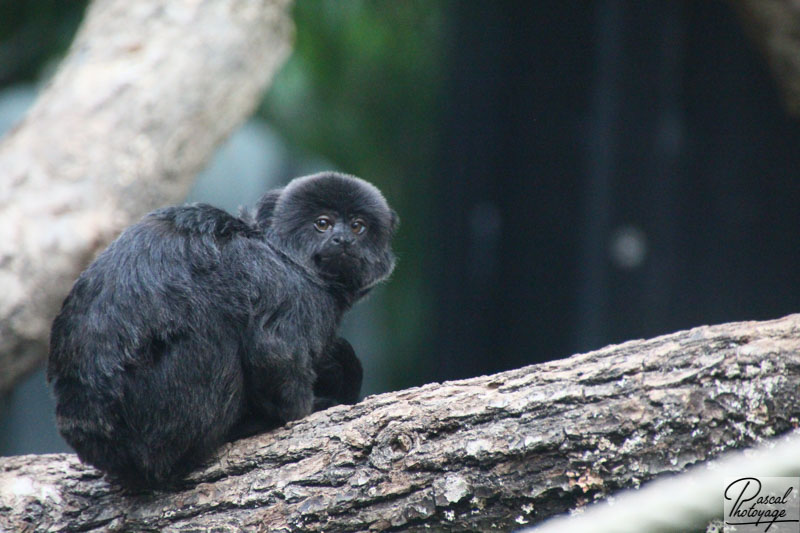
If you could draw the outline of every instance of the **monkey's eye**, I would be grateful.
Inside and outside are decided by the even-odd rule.
[[[367,228],[366,223],[361,219],[357,219],[352,221],[350,226],[353,233],[357,235],[363,234]]]
[[[322,233],[327,231],[333,227],[333,222],[331,218],[326,216],[321,216],[315,220],[314,224],[314,228],[318,231]]]

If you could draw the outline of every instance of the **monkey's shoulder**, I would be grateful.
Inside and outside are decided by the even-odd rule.
[[[98,257],[81,277],[86,278],[113,277],[105,281],[114,285],[130,283],[142,287],[151,287],[155,283],[162,282],[177,286],[190,287],[190,282],[181,278],[221,270],[234,261],[236,241],[245,241],[255,243],[263,242],[262,233],[257,226],[244,219],[233,216],[223,210],[204,204],[187,205],[162,208],[145,215],[140,221],[124,230]]]
[[[152,212],[146,216],[139,224],[146,227],[157,228],[166,231],[172,231],[185,236],[208,236],[220,240],[225,240],[235,237],[253,238],[261,235],[261,230],[248,220],[234,216],[223,210],[204,203],[197,203],[187,205],[166,207]]]

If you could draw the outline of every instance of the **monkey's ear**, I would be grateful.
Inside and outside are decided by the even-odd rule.
[[[256,222],[261,229],[267,229],[271,224],[273,215],[278,199],[284,189],[273,189],[264,194],[256,205]]]
[[[397,230],[399,226],[400,220],[398,214],[392,209],[390,209],[390,225],[391,233],[394,234]]]

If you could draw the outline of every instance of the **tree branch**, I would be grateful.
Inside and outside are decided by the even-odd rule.
[[[194,175],[213,153],[215,146],[252,112],[276,70],[288,55],[292,27],[286,11],[288,0],[222,0],[210,3],[181,0],[94,0],[65,60],[24,121],[0,144],[0,287],[0,395],[21,376],[39,363],[45,354],[50,324],[75,277],[98,250],[106,245],[120,230],[157,206],[182,200]]]
[[[796,0],[730,0],[733,6],[739,14],[748,32],[764,54],[782,92],[785,105],[790,114],[800,118],[800,3]]]
[[[698,328],[648,340],[630,342],[562,360],[488,376],[373,396],[354,406],[333,408],[269,433],[226,446],[206,469],[192,475],[180,491],[129,495],[107,483],[96,470],[80,464],[73,455],[24,456],[0,459],[0,531],[86,531],[118,528],[131,531],[173,529],[346,531],[437,528],[481,530],[504,530],[534,522],[716,456],[729,449],[745,447],[798,426],[800,415],[800,314],[773,321],[737,323]]]

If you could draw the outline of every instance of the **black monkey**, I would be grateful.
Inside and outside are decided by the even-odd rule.
[[[314,393],[314,411],[321,410],[339,404],[352,404],[358,402],[363,376],[362,366],[349,342],[342,338],[336,338],[325,347],[322,353],[315,358],[313,363],[316,379],[313,389]],[[258,227],[265,231],[271,226],[274,208],[283,189],[275,189],[262,196],[256,210]],[[253,417],[245,417],[238,428],[229,436],[232,438],[240,438],[269,428],[270,421],[264,421],[257,415]],[[393,223],[396,229],[397,221],[396,214],[392,213]]]
[[[226,439],[299,418],[334,403],[357,401],[362,371],[350,344],[335,335],[342,313],[392,272],[395,260],[389,244],[399,221],[377,188],[358,178],[330,172],[295,179],[282,189],[266,193],[253,212],[236,217],[204,204],[159,209],[124,231],[77,279],[52,327],[47,375],[55,390],[58,429],[82,459],[129,487],[157,487],[167,485],[200,464]]]

